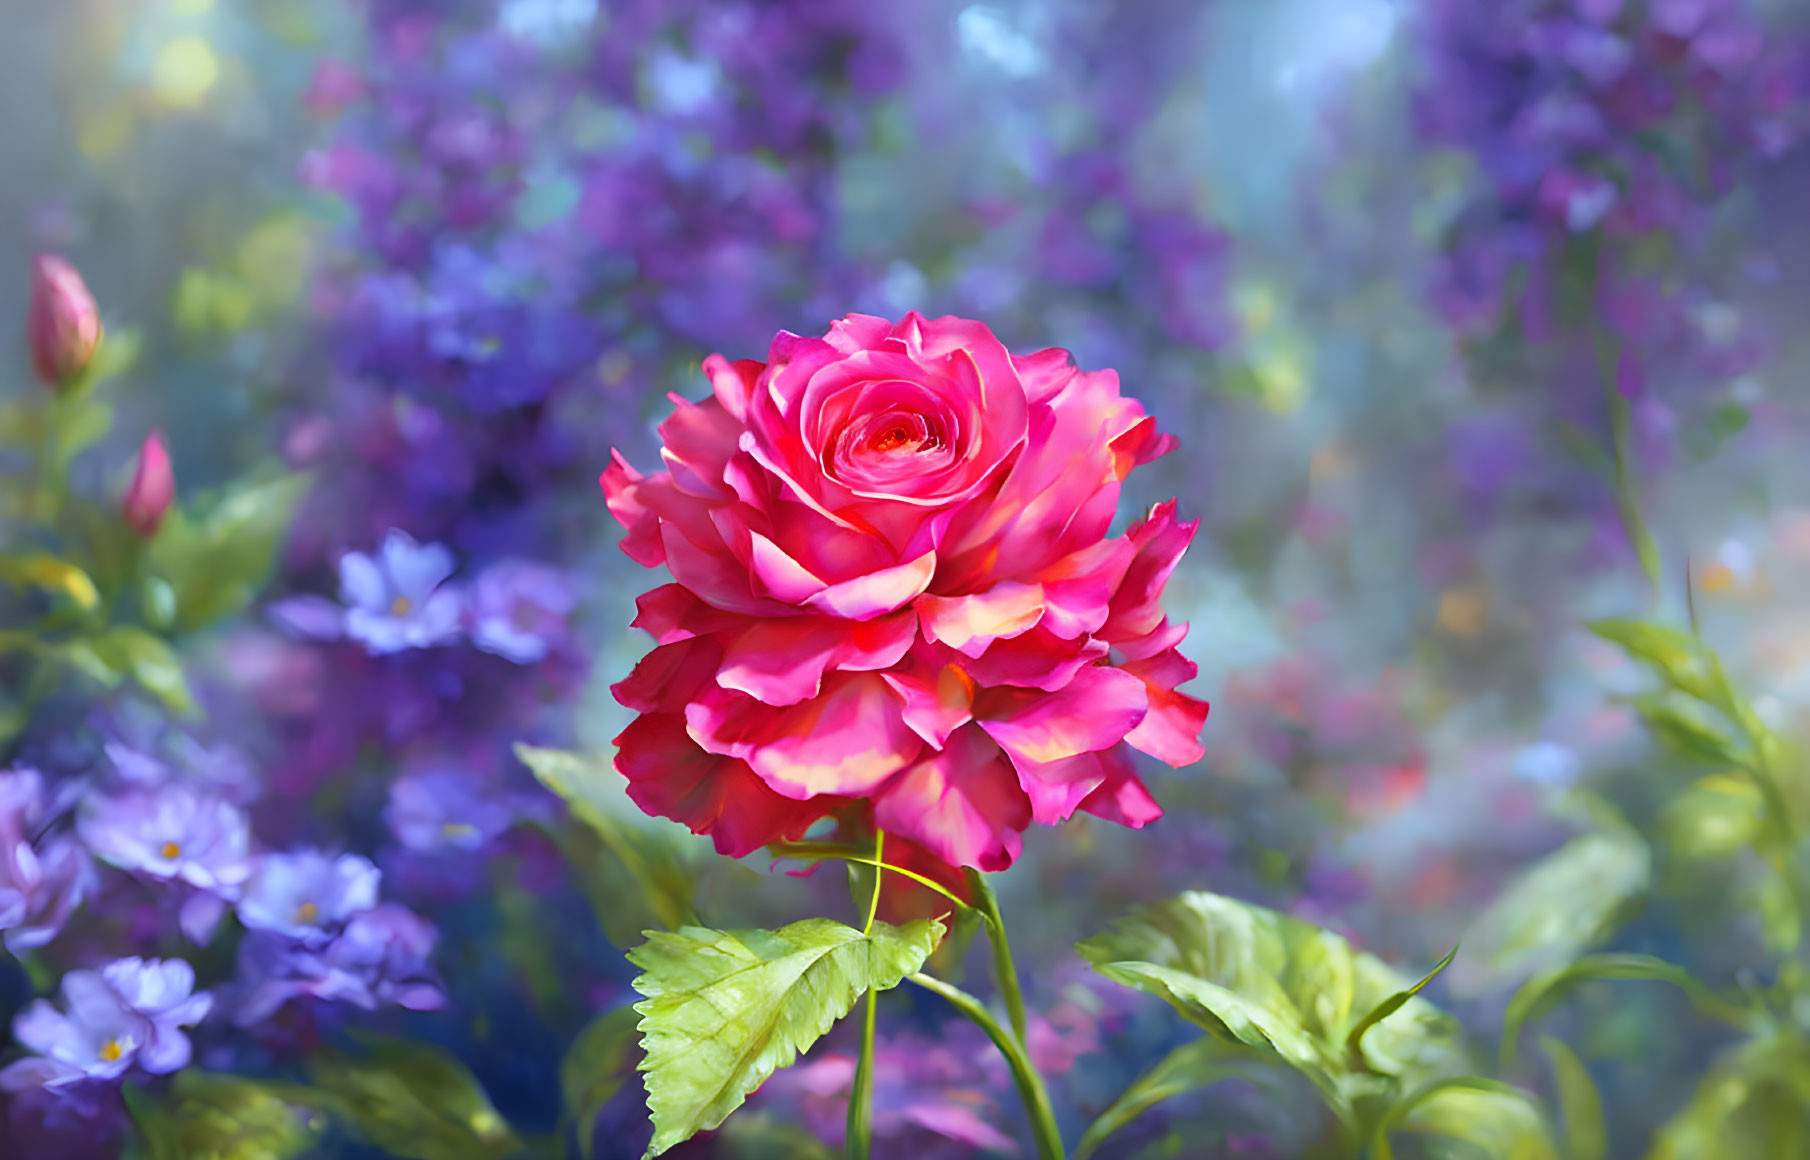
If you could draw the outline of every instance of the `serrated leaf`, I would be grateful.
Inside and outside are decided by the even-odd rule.
[[[1274,1062],[1268,1056],[1209,1036],[1180,1046],[1142,1074],[1092,1122],[1078,1143],[1071,1160],[1085,1160],[1110,1137],[1156,1105],[1168,1099],[1248,1074],[1253,1069]]]
[[[628,1075],[627,1060],[637,1044],[639,1015],[632,1007],[620,1007],[598,1016],[582,1030],[561,1062],[561,1080],[564,1111],[575,1126],[581,1154],[587,1160],[593,1155],[596,1118],[621,1088]]]
[[[1458,952],[1458,947],[1454,946],[1429,972],[1411,986],[1390,995],[1370,1010],[1351,1030],[1346,1039],[1347,1055],[1357,1064],[1362,1065],[1362,1041],[1369,1030],[1398,1011],[1417,995],[1453,962]]]
[[[1299,919],[1207,892],[1190,892],[1135,913],[1108,932],[1079,944],[1079,952],[1104,976],[1166,999],[1184,1015],[1216,1035],[1246,1045],[1296,1069],[1315,1082],[1335,1107],[1346,1107],[1352,1064],[1346,1045],[1359,1011],[1368,1013],[1411,982],[1373,956],[1352,952],[1341,938]],[[1405,1001],[1397,1017],[1373,1026],[1361,1046],[1363,1068],[1417,1082],[1452,1069],[1457,1061],[1457,1026],[1452,1018],[1417,996]]]
[[[1651,852],[1637,834],[1617,828],[1580,836],[1518,875],[1472,924],[1462,940],[1471,950],[1466,963],[1481,963],[1484,985],[1495,986],[1514,982],[1570,961],[1610,930],[1625,906],[1647,888],[1651,871]]]
[[[296,509],[312,481],[306,474],[287,474],[271,479],[236,485],[199,513],[172,508],[150,549],[150,566],[177,594],[175,625],[181,632],[195,631],[248,606],[268,580]]]
[[[1410,1095],[1383,1116],[1376,1127],[1371,1153],[1375,1160],[1393,1160],[1388,1134],[1397,1130],[1429,1134],[1469,1143],[1481,1149],[1483,1154],[1501,1160],[1558,1160],[1558,1155],[1540,1110],[1525,1092],[1502,1083],[1478,1077],[1460,1077],[1439,1081]]]
[[[1637,980],[1665,982],[1682,989],[1699,1009],[1734,1022],[1742,1019],[1742,1011],[1717,996],[1683,968],[1650,956],[1634,954],[1595,954],[1535,976],[1514,993],[1505,1009],[1502,1040],[1502,1072],[1513,1071],[1521,1028],[1551,1008],[1579,983],[1602,980]]]
[[[1607,1152],[1607,1138],[1600,1096],[1588,1070],[1568,1046],[1555,1038],[1543,1036],[1541,1042],[1552,1064],[1563,1118],[1566,1160],[1600,1160]]]
[[[1729,1158],[1810,1156],[1810,1048],[1794,1035],[1752,1041],[1718,1067],[1700,1085],[1687,1106],[1661,1129],[1648,1156],[1649,1160],[1725,1160]]]
[[[696,882],[682,856],[682,849],[660,830],[623,823],[613,814],[611,794],[621,798],[624,780],[604,759],[516,743],[515,754],[551,792],[562,798],[603,850],[581,836],[564,835],[560,845],[593,898],[607,934],[617,946],[633,945],[650,923],[672,929],[696,920],[692,905]],[[626,872],[636,889],[625,890],[609,874],[612,861]]]
[[[290,1160],[305,1151],[317,1138],[314,1116],[278,1095],[281,1088],[235,1076],[188,1070],[176,1075],[167,1098],[158,1102],[128,1085],[125,1089],[135,1125],[139,1128],[143,1160]]]
[[[942,924],[924,919],[899,928],[876,922],[870,935],[826,919],[810,919],[773,931],[724,932],[695,927],[653,934],[627,957],[644,972],[632,984],[646,998],[637,1004],[645,1054],[641,1065],[655,1131],[646,1155],[652,1158],[702,1130],[716,1127],[775,1070],[789,1065],[869,990],[889,990],[920,967],[942,935]]]
[[[92,610],[99,604],[99,593],[93,581],[83,569],[71,563],[43,553],[0,554],[0,581],[16,586],[32,586],[62,595],[84,611]]]
[[[298,1100],[305,1100],[331,1115],[368,1142],[409,1160],[503,1160],[520,1148],[520,1142],[470,1072],[456,1057],[433,1045],[360,1034],[368,1050],[365,1055],[330,1049],[309,1060],[310,1088],[284,1089]]]
[[[1658,742],[1666,748],[1691,760],[1727,767],[1741,765],[1743,760],[1735,742],[1718,729],[1704,721],[1653,698],[1645,698],[1634,702],[1644,724]]]
[[[1667,850],[1684,858],[1704,859],[1724,857],[1750,846],[1760,834],[1764,818],[1762,795],[1752,779],[1718,774],[1701,778],[1668,804],[1663,814],[1662,827]]]
[[[1673,628],[1648,622],[1612,619],[1590,622],[1586,627],[1599,637],[1617,645],[1633,659],[1647,666],[1663,681],[1682,692],[1707,702],[1713,702],[1711,673],[1704,661],[1697,641],[1689,634]]]

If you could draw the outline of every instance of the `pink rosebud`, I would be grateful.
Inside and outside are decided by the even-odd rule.
[[[87,368],[103,333],[96,305],[80,273],[66,259],[41,253],[32,263],[32,291],[27,318],[27,340],[38,377],[54,389],[69,384]]]
[[[126,523],[141,536],[149,538],[155,535],[174,497],[175,486],[170,458],[159,432],[153,431],[147,437],[141,450],[133,478],[126,491],[123,502],[123,513]]]

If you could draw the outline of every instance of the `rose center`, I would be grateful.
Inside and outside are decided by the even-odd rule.
[[[173,860],[179,857],[182,852],[182,848],[179,843],[171,841],[163,844],[159,851],[162,858],[166,860]]]

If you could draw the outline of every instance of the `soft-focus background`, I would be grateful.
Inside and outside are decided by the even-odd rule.
[[[256,769],[258,842],[361,851],[384,869],[383,892],[434,923],[447,1005],[429,1014],[354,1011],[195,1034],[204,1065],[272,1073],[342,1025],[406,1031],[456,1050],[519,1129],[560,1129],[560,1060],[579,1025],[628,994],[609,886],[583,882],[547,835],[560,809],[510,753],[515,740],[604,752],[627,718],[607,693],[646,645],[627,625],[647,576],[622,556],[595,480],[613,445],[648,465],[667,392],[702,395],[701,357],[759,358],[778,329],[815,333],[846,311],[980,317],[1016,350],[1067,346],[1085,367],[1114,367],[1182,449],[1132,478],[1126,514],[1175,495],[1203,527],[1168,592],[1212,709],[1199,766],[1149,775],[1168,816],[1142,833],[1079,820],[1026,835],[1027,856],[999,882],[1038,1017],[1032,1039],[1070,1134],[1185,1031],[1166,1009],[1093,978],[1068,948],[1132,905],[1199,886],[1303,915],[1418,975],[1464,935],[1466,946],[1428,994],[1463,1017],[1487,1057],[1512,987],[1591,940],[1627,897],[1613,946],[1661,955],[1730,986],[1797,946],[1796,922],[1737,869],[1641,851],[1535,898],[1537,940],[1471,924],[1514,876],[1583,830],[1579,786],[1615,802],[1648,833],[1690,831],[1692,815],[1653,804],[1688,780],[1620,701],[1641,679],[1582,624],[1598,616],[1685,618],[1687,561],[1695,616],[1765,720],[1790,740],[1810,732],[1810,397],[1801,317],[1810,304],[1810,5],[1795,0],[921,0],[0,0],[0,320],[24,316],[30,254],[61,251],[85,272],[110,329],[138,327],[145,342],[111,435],[83,463],[103,487],[153,425],[166,432],[183,495],[276,459],[316,474],[269,597],[333,596],[339,555],[375,551],[390,528],[451,549],[462,578],[511,559],[542,570],[516,582],[556,621],[519,654],[462,646],[381,657],[312,641],[261,611],[197,646],[209,742],[235,745]],[[899,1156],[1026,1152],[1004,1065],[927,995],[883,1005],[876,1151]],[[1552,1017],[1603,1086],[1615,1156],[1641,1156],[1726,1041],[1670,991],[1590,988]],[[1303,1128],[1288,1099],[1234,1084],[1165,1105],[1101,1154],[1289,1157]],[[797,878],[697,857],[707,895],[736,926],[851,911],[833,873]],[[839,1141],[849,1039],[839,1031],[737,1115]],[[648,1130],[633,1081],[604,1108],[597,1154],[637,1156]],[[743,1128],[674,1155],[795,1155],[806,1145]],[[20,760],[74,763],[59,724],[23,738]],[[54,1156],[53,1127],[15,1117],[12,1156]],[[28,384],[22,330],[0,328],[0,362]],[[1635,505],[1663,582],[1651,584],[1628,534]],[[9,1012],[33,990],[17,971],[0,997]],[[320,1156],[386,1155],[336,1138]]]

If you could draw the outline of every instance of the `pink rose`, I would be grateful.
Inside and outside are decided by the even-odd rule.
[[[1126,475],[1174,446],[1135,400],[1121,397],[1115,372],[1081,372],[1061,349],[1015,357],[979,322],[911,314],[898,323],[851,314],[820,339],[778,334],[766,362],[705,360],[714,396],[696,404],[679,399],[661,429],[666,470],[644,478],[617,453],[601,479],[611,511],[627,529],[622,548],[646,567],[665,565],[677,581],[641,596],[636,621],[659,645],[613,691],[641,716],[619,737],[617,765],[642,808],[713,836],[720,851],[739,857],[836,813],[915,841],[951,865],[998,871],[1013,861],[1030,822],[1057,824],[1079,809],[1137,828],[1162,813],[1135,774],[1127,746],[1180,766],[1198,760],[1207,705],[1174,690],[1197,670],[1175,650],[1187,627],[1168,623],[1159,596],[1197,526],[1176,522],[1174,502],[1158,506],[1123,536],[1107,536]]]

